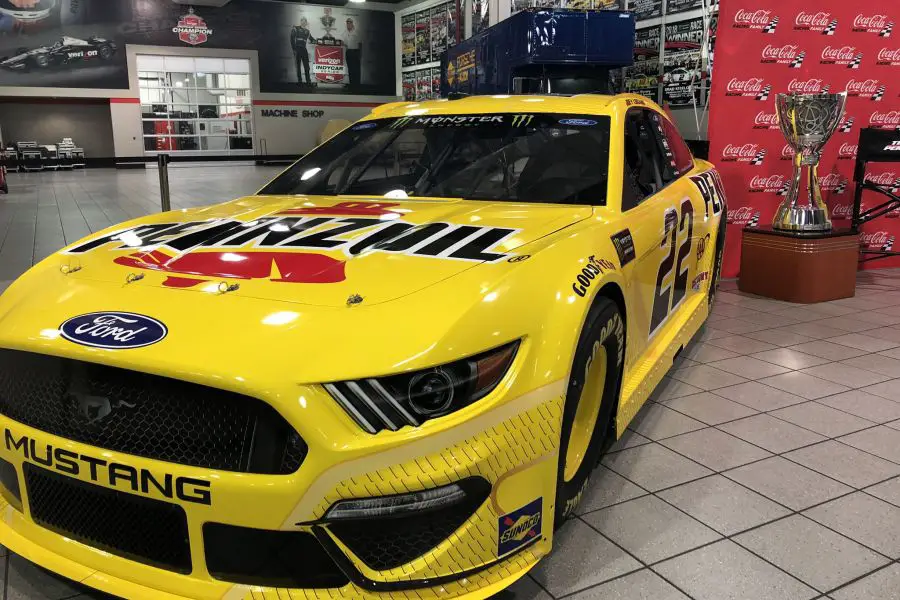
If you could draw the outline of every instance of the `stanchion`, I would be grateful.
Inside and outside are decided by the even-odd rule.
[[[171,210],[169,181],[168,176],[168,163],[170,162],[170,158],[168,154],[159,154],[158,157],[159,183],[161,202],[161,211],[166,212]]]

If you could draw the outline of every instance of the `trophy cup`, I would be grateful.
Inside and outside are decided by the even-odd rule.
[[[793,176],[785,199],[778,208],[772,225],[774,229],[797,232],[819,232],[831,230],[832,224],[828,217],[828,209],[823,201],[817,175],[817,169],[822,149],[836,129],[844,112],[846,100],[846,93],[833,94],[827,93],[805,95],[779,93],[776,98],[776,108],[782,133],[795,152]],[[806,169],[807,192],[804,200],[800,199],[804,165]]]

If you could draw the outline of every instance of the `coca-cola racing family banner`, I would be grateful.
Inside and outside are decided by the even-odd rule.
[[[848,91],[847,109],[840,126],[826,146],[819,166],[819,181],[836,228],[850,225],[854,190],[853,173],[860,127],[875,127],[900,131],[900,26],[900,2],[848,3],[842,0],[793,1],[777,0],[723,0],[720,9],[713,83],[711,91],[709,135],[710,157],[722,174],[728,198],[728,235],[722,276],[737,277],[739,270],[742,227],[769,224],[786,192],[791,173],[793,152],[779,129],[775,107],[775,95],[780,92],[816,93]],[[866,224],[860,241],[873,249],[893,245],[894,236],[900,236],[900,212]],[[871,164],[866,178],[900,189],[900,164]],[[871,268],[900,266],[900,259],[892,258],[864,264]],[[866,191],[862,206],[880,204],[885,197]]]

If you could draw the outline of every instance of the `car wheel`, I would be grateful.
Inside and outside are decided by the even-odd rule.
[[[562,421],[554,523],[557,528],[572,514],[580,501],[593,470],[599,460],[610,432],[614,410],[617,404],[623,365],[625,326],[616,304],[607,298],[599,298],[591,308],[577,345],[566,395]]]
[[[722,265],[724,250],[726,219],[724,210],[720,219],[720,227],[717,235],[714,260],[708,292],[708,302],[709,310],[713,308],[718,287]]]
[[[41,68],[46,68],[49,64],[49,60],[47,56],[38,54],[34,58],[35,65]]]
[[[99,55],[102,60],[108,60],[112,57],[113,53],[112,48],[108,45],[102,45],[99,49]]]

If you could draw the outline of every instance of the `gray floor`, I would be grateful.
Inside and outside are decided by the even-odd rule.
[[[797,306],[744,295],[726,281],[708,326],[689,348],[596,472],[577,516],[559,532],[555,552],[501,598],[512,600],[572,599],[711,600],[900,599],[900,270],[861,272],[856,298],[811,306]],[[0,280],[11,278],[60,245],[119,220],[157,210],[156,172],[89,171],[81,173],[11,176],[12,194],[0,200]],[[173,207],[190,206],[250,193],[278,169],[213,167],[172,170]],[[86,590],[42,571],[18,556],[9,556],[5,571],[5,598],[74,598]]]

